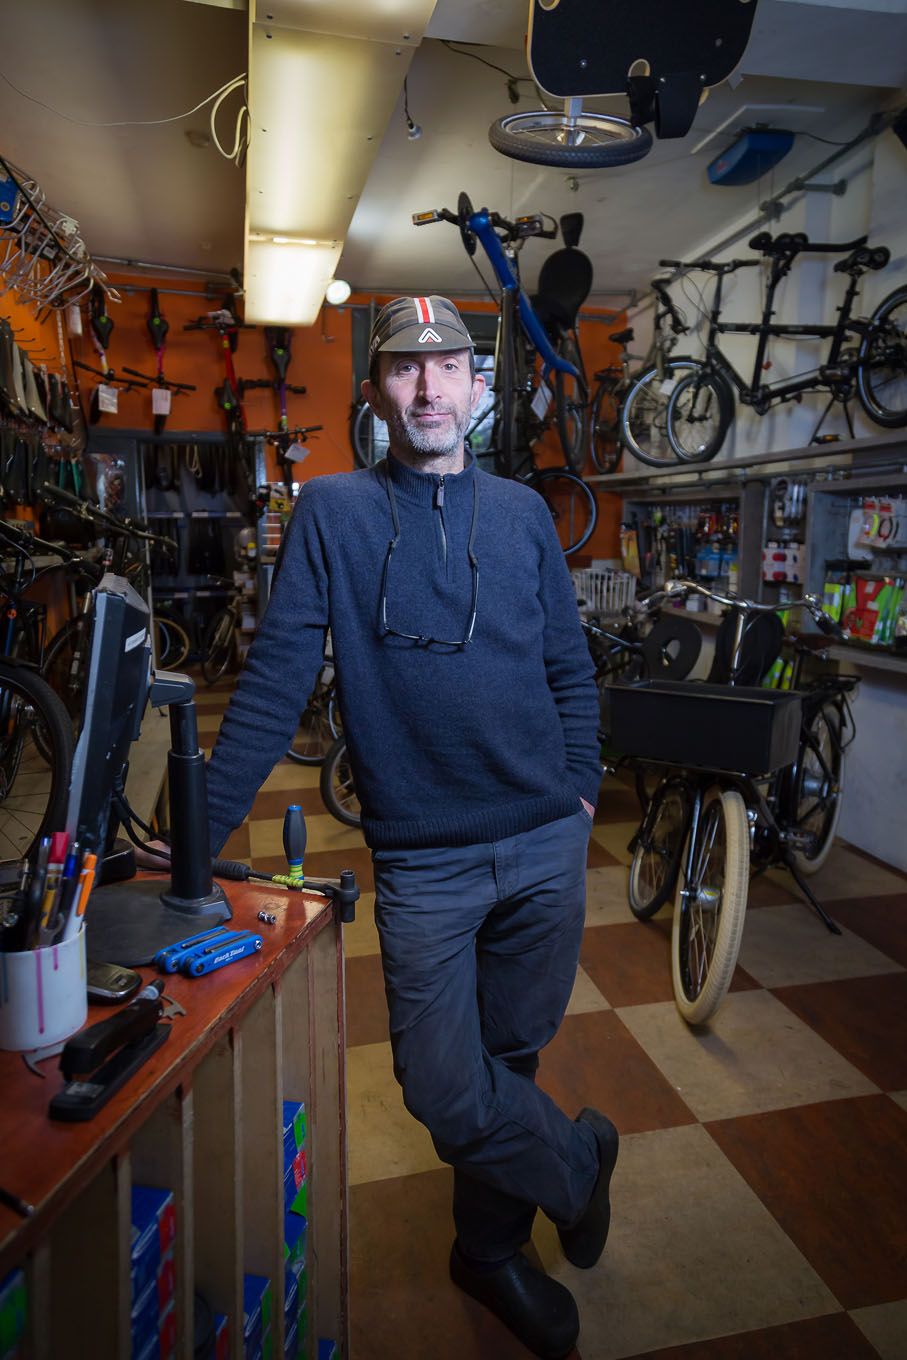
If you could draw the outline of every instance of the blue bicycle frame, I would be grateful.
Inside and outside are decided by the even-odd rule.
[[[518,300],[520,324],[543,359],[543,375],[546,380],[552,369],[581,380],[582,376],[576,368],[557,354],[522,287],[494,229],[489,211],[482,209],[472,213],[467,220],[468,229],[474,233],[481,243],[487,255],[502,289],[515,295]]]

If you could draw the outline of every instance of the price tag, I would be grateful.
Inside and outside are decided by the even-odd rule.
[[[171,408],[171,395],[170,389],[155,387],[152,390],[152,413],[156,416],[166,416],[170,414]]]
[[[78,304],[72,304],[66,308],[66,321],[68,334],[72,337],[78,337],[82,335],[82,327],[81,312]]]
[[[305,446],[295,440],[288,448],[285,457],[286,461],[301,462],[305,460],[309,455],[310,450]]]
[[[662,381],[659,390],[663,396],[670,396],[677,384],[677,379],[673,377],[669,377]]]
[[[551,400],[552,394],[550,387],[543,381],[541,381],[531,402],[531,409],[534,415],[539,419],[543,419]]]
[[[118,394],[116,388],[105,384],[99,384],[97,388],[98,404],[98,408],[101,413],[105,413],[116,414],[118,410]]]

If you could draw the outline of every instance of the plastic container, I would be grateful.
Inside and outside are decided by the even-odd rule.
[[[0,952],[0,1049],[26,1051],[50,1046],[68,1038],[83,1026],[87,1013],[87,986],[85,952],[85,932],[83,928],[67,942],[43,948],[15,953]]]

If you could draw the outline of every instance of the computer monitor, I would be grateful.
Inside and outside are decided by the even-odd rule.
[[[87,682],[83,701],[82,724],[73,762],[66,825],[70,840],[102,860],[110,840],[112,806],[115,794],[123,788],[132,743],[138,739],[146,705],[170,705],[171,745],[168,766],[173,838],[170,881],[161,892],[160,878],[109,883],[93,890],[86,913],[88,959],[130,965],[149,963],[159,948],[225,920],[232,914],[222,890],[212,882],[209,845],[204,759],[199,749],[191,678],[153,670],[150,637],[150,612],[145,602],[123,578],[107,573],[93,593]]]

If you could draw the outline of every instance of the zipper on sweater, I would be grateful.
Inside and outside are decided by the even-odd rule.
[[[441,475],[438,486],[436,491],[435,502],[436,507],[439,511],[439,521],[442,550],[442,557],[446,567],[447,562],[447,537],[445,529],[443,512],[444,502],[444,475]]]

